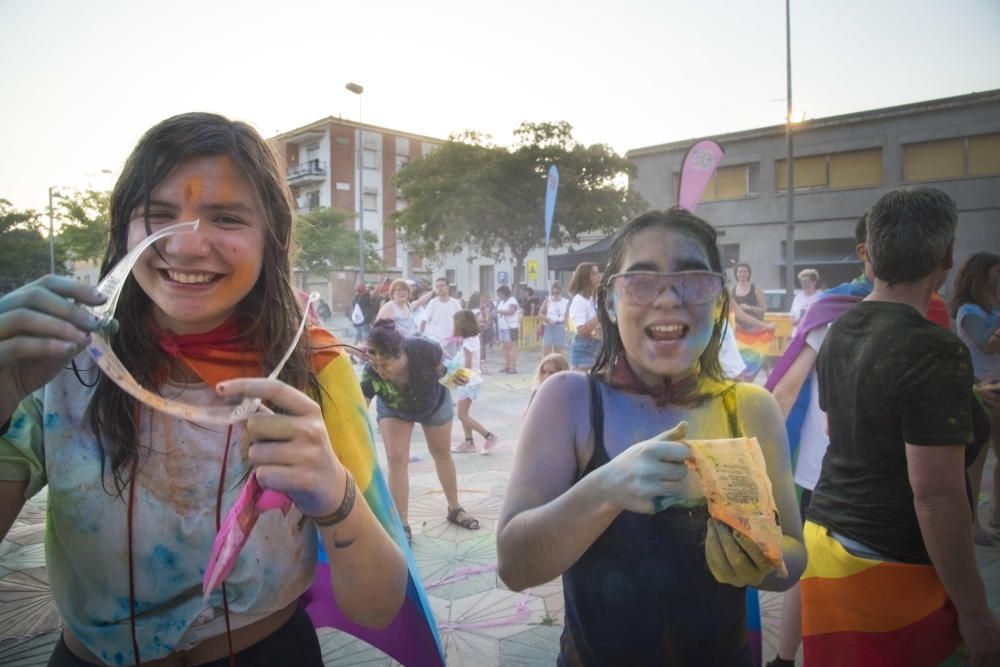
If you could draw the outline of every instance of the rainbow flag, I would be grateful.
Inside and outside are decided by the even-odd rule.
[[[351,472],[366,501],[379,521],[406,554],[409,570],[409,579],[405,598],[401,610],[389,626],[379,631],[350,622],[341,612],[332,594],[329,562],[321,541],[316,576],[312,586],[300,599],[316,627],[332,627],[353,634],[406,666],[444,666],[444,659],[436,625],[420,580],[414,559],[403,532],[401,523],[376,457],[375,440],[362,393],[348,357],[339,353],[339,342],[324,329],[310,328],[310,338],[317,352],[314,356],[314,368],[322,391],[321,405],[326,426],[337,457]]]
[[[809,560],[801,581],[804,662],[811,667],[827,667],[855,665],[900,666],[938,665],[950,657],[961,644],[956,612],[932,566],[865,559],[852,555],[820,525],[807,520],[804,531]]]
[[[768,351],[775,336],[774,331],[767,329],[761,329],[753,331],[746,331],[736,327],[734,331],[740,353],[746,365],[744,376],[753,378],[760,371],[767,356]]]

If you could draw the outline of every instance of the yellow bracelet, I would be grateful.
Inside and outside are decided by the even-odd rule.
[[[328,527],[339,523],[348,517],[352,510],[355,502],[356,494],[356,484],[349,470],[345,469],[346,480],[344,496],[340,507],[332,513],[324,516],[314,517],[310,517],[317,526]]]

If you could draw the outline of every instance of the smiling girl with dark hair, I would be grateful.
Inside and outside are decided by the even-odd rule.
[[[806,564],[782,419],[774,399],[759,386],[725,381],[717,360],[727,301],[714,228],[688,212],[676,208],[664,213],[650,211],[627,224],[614,238],[605,274],[597,291],[597,310],[604,336],[591,373],[566,372],[553,375],[540,388],[526,415],[498,529],[498,570],[502,579],[515,591],[540,584],[562,574],[566,613],[559,665],[752,665],[745,619],[745,585],[780,591],[794,584]],[[755,436],[760,443],[784,532],[781,548],[790,576],[782,579],[763,561],[759,549],[709,516],[701,484],[685,465],[690,456],[684,434],[703,440]]]

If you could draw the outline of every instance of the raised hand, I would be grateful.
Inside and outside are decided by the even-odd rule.
[[[673,428],[649,439],[631,446],[599,469],[604,477],[607,496],[614,505],[623,510],[649,514],[658,512],[675,505],[686,505],[699,500],[699,488],[694,475],[689,476],[685,460],[691,455],[688,446],[678,441],[687,433],[687,422],[681,422]]]
[[[339,508],[345,488],[344,477],[346,473],[333,451],[319,405],[304,393],[276,379],[260,378],[242,378],[219,383],[215,389],[221,396],[259,398],[273,406],[279,413],[258,412],[247,419],[247,431],[251,444],[248,451],[248,458],[262,487],[286,493],[306,516],[326,516]]]
[[[99,320],[81,306],[97,306],[105,301],[105,297],[94,288],[68,277],[47,275],[0,298],[0,418],[9,417],[22,399],[51,380],[70,360],[87,346],[91,333],[99,327]]]

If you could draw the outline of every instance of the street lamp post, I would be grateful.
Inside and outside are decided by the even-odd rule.
[[[49,229],[50,273],[55,274],[55,269],[54,235],[54,222],[53,199],[53,193],[56,187],[51,185],[48,189],[48,209]]]
[[[790,33],[790,0],[786,0],[786,74],[787,96],[786,121],[786,194],[787,198],[786,229],[786,261],[785,270],[786,294],[790,304],[794,294],[795,276],[794,196],[792,118],[792,87]]]
[[[364,285],[365,275],[364,221],[364,198],[363,181],[364,159],[362,116],[362,94],[364,90],[362,86],[349,81],[345,86],[347,90],[357,95],[359,100],[358,161],[358,200],[359,204],[358,217],[359,274],[358,282]]]

